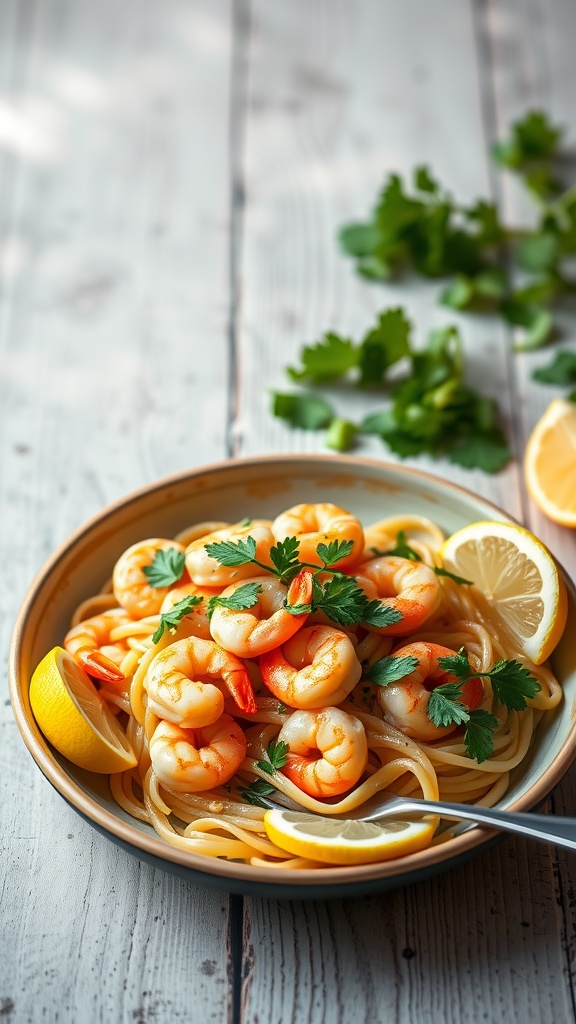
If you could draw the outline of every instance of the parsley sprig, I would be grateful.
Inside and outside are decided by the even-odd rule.
[[[185,567],[185,554],[174,547],[171,547],[157,551],[151,564],[143,567],[143,572],[150,586],[154,588],[160,588],[172,586],[182,578]]]
[[[194,595],[187,596],[177,603],[168,611],[160,615],[160,623],[152,637],[153,644],[157,644],[164,634],[166,630],[174,630],[185,616],[190,613],[195,606],[202,602],[202,597]]]
[[[365,416],[355,432],[338,431],[338,438],[355,441],[356,434],[377,435],[393,451],[402,457],[426,453],[436,456],[445,455],[450,461],[469,468],[478,467],[488,472],[498,472],[510,460],[511,454],[499,424],[495,402],[477,392],[465,383],[461,336],[455,327],[442,328],[431,332],[424,347],[419,350],[410,343],[411,326],[402,309],[391,309],[380,315],[377,329],[372,329],[357,346],[348,340],[355,354],[354,375],[339,361],[332,367],[332,354],[340,350],[336,334],[330,334],[318,345],[304,347],[301,354],[302,366],[299,371],[288,370],[292,377],[308,385],[339,377],[363,387],[384,389],[388,399],[385,406]],[[307,411],[308,402],[316,408],[317,396],[308,390],[293,396],[274,392],[272,412],[297,428],[318,429],[339,420],[334,411],[326,402],[323,416],[319,421]],[[407,368],[404,376],[387,372],[401,360]],[[403,344],[399,344],[401,321]],[[348,445],[344,442],[337,450],[344,450]]]
[[[526,709],[527,701],[533,698],[541,687],[522,664],[515,660],[500,660],[487,672],[474,671],[471,667],[463,649],[456,654],[439,658],[438,665],[456,679],[435,687],[431,692],[428,707],[428,717],[438,727],[442,728],[451,725],[465,725],[464,744],[467,756],[480,763],[490,757],[494,748],[493,735],[498,725],[498,719],[483,708],[469,710],[462,701],[464,684],[474,678],[490,678],[495,698],[509,710],[521,711]],[[412,656],[388,656],[375,663],[365,675],[369,681],[380,686],[386,686],[411,674],[417,667],[417,659]]]
[[[254,606],[257,602],[259,594],[262,592],[262,588],[259,584],[253,583],[247,583],[238,587],[233,594],[228,597],[217,595],[209,598],[207,604],[207,614],[209,619],[211,618],[215,608],[219,606],[227,609],[236,610],[245,610]]]
[[[422,559],[418,552],[408,544],[404,531],[398,531],[395,546],[388,550],[376,553],[383,555],[392,555],[402,557],[412,561],[421,562]],[[468,580],[449,571],[442,567],[432,566],[433,570],[436,575],[448,578],[460,585],[473,585],[473,581]]]
[[[290,749],[289,745],[283,741],[272,740],[267,749],[267,759],[258,760],[256,763],[259,769],[269,775],[273,775],[287,764]]]
[[[312,598],[308,604],[285,604],[286,610],[295,615],[322,610],[335,623],[344,627],[365,623],[379,628],[400,621],[402,614],[377,600],[369,600],[354,578],[340,571],[337,567],[352,551],[353,545],[352,541],[333,541],[328,544],[318,543],[316,550],[320,565],[299,560],[299,543],[296,537],[288,537],[271,548],[270,555],[271,564],[266,564],[256,559],[256,541],[252,536],[240,540],[209,543],[205,547],[208,554],[224,566],[235,567],[252,564],[275,576],[287,587],[302,569],[310,570],[312,581]],[[229,607],[236,606],[229,603],[240,593],[240,600],[250,600],[251,604],[243,603],[241,607],[249,607],[256,602],[256,596],[247,593],[248,587],[257,587],[257,584],[248,584],[239,588],[231,598],[214,598],[209,600],[209,614],[219,603]]]

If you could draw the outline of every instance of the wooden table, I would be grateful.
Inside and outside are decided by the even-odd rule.
[[[497,319],[456,317],[437,306],[437,285],[370,286],[358,279],[334,242],[337,227],[368,212],[386,173],[426,161],[461,199],[493,195],[512,221],[525,215],[520,189],[490,167],[487,144],[529,107],[543,107],[573,132],[576,6],[568,0],[324,0],[74,0],[3,0],[0,4],[0,212],[1,636],[4,651],[25,589],[50,552],[81,522],[133,488],[179,470],[232,456],[281,451],[322,451],[322,435],[292,430],[269,414],[269,389],[285,386],[283,367],[328,328],[359,336],[380,308],[405,304],[421,335],[433,325],[457,321],[465,332],[468,374],[501,404],[517,460],[496,477],[422,459],[411,461],[492,499],[531,527],[576,575],[575,535],[544,520],[526,497],[519,462],[528,432],[556,390],[531,383],[531,371],[550,354],[513,355],[510,336]],[[569,853],[511,838],[467,865],[431,882],[370,898],[302,904],[225,896],[154,871],[116,848],[74,814],[41,776],[20,739],[5,691],[0,744],[3,838],[0,979],[0,1018],[12,1022],[296,1022],[573,1021],[574,1015],[576,860]],[[576,813],[573,770],[550,800],[557,813]],[[364,398],[340,397],[346,415],[360,414]],[[361,453],[388,458],[379,441],[366,439]]]

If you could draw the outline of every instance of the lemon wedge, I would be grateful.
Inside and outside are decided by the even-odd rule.
[[[30,684],[30,704],[37,722],[44,735],[57,750],[75,764],[92,772],[111,774],[135,767],[137,760],[120,724],[102,700],[88,675],[64,649],[55,646],[42,660],[34,671]]]
[[[409,822],[384,820],[378,823],[336,819],[280,809],[267,810],[264,816],[264,824],[268,837],[275,845],[293,855],[335,865],[357,865],[389,860],[421,850],[430,845],[436,828],[436,821],[419,821]]]
[[[571,527],[576,527],[576,404],[562,399],[552,401],[532,432],[526,448],[524,463],[524,475],[529,493],[542,512],[555,522]]]
[[[464,527],[446,540],[440,552],[444,567],[476,584],[511,637],[515,639],[523,653],[536,664],[540,664],[548,657],[561,637],[567,618],[567,593],[564,581],[550,552],[531,532],[515,524],[487,521],[482,521]]]

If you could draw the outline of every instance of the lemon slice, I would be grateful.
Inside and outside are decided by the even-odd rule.
[[[555,647],[564,629],[567,615],[567,593],[565,583],[549,550],[529,531],[514,524],[486,521],[481,521],[463,528],[447,539],[441,550],[442,563],[447,569],[474,582],[511,637],[517,642],[521,651],[536,664],[542,663]]]
[[[527,444],[524,463],[524,474],[529,493],[542,512],[556,523],[576,528],[576,404],[562,399],[555,399],[549,406],[534,428]]]
[[[379,824],[350,820],[338,820],[304,813],[279,809],[267,810],[264,816],[264,825],[269,839],[280,848],[294,855],[330,864],[345,865],[356,865],[388,860],[421,850],[430,845],[436,828],[436,821],[418,821],[410,822],[382,820]]]
[[[137,759],[118,721],[101,699],[89,676],[64,649],[55,646],[42,660],[35,670],[30,683],[30,704],[37,722],[44,735],[57,750],[75,764],[90,771],[109,774],[120,772],[136,766]]]

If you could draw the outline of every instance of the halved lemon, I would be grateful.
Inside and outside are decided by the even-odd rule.
[[[489,605],[518,644],[522,652],[536,664],[542,663],[554,649],[563,632],[567,615],[567,593],[565,583],[550,552],[530,531],[514,524],[494,521],[481,521],[465,527],[448,538],[441,549],[442,564],[449,570],[473,582],[484,595]]]
[[[532,498],[544,514],[557,523],[576,528],[576,403],[557,398],[549,406],[534,428],[527,445],[524,462],[524,472],[527,488]]]
[[[296,856],[303,857],[328,864],[345,865],[356,865],[388,860],[416,852],[429,846],[435,832],[437,820],[411,822],[382,820],[379,824],[349,820],[342,820],[280,809],[267,810],[264,816],[264,825],[269,839],[280,848]]]
[[[37,722],[44,735],[57,750],[75,764],[90,771],[109,774],[120,772],[136,766],[137,760],[120,724],[102,700],[88,675],[64,649],[55,646],[42,660],[34,671],[30,684],[30,704]]]

